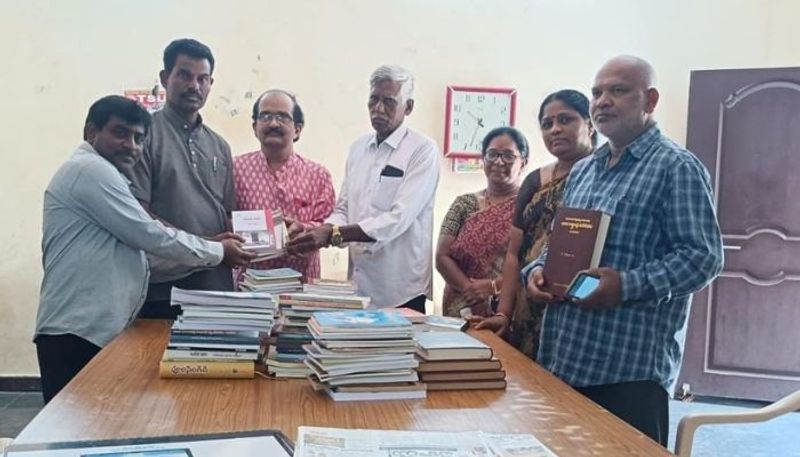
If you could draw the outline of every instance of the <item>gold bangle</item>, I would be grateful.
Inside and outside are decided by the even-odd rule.
[[[505,313],[501,312],[498,312],[493,315],[495,316],[500,316],[505,318],[505,319],[510,321],[510,319]]]
[[[496,280],[494,279],[492,279],[491,284],[493,291],[493,292],[495,296],[500,295],[500,292],[502,291],[498,290],[498,289],[496,285]]]

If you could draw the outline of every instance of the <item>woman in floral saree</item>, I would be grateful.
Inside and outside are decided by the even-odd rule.
[[[482,155],[487,183],[486,189],[456,197],[443,221],[437,246],[436,265],[446,282],[443,300],[444,314],[450,316],[476,315],[487,316],[493,314],[492,303],[496,301],[503,283],[501,275],[520,178],[527,161],[529,149],[527,140],[522,133],[512,127],[500,127],[489,132],[482,142]]]

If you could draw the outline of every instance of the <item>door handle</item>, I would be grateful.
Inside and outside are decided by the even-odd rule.
[[[742,249],[742,246],[736,245],[723,245],[723,250],[729,250],[738,251]]]

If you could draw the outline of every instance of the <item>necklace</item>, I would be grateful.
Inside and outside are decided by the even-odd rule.
[[[553,182],[559,177],[558,172],[558,170],[560,162],[556,162],[553,167],[552,171],[551,172],[550,181]]]
[[[487,187],[484,192],[484,196],[485,206],[487,207],[499,204],[511,198],[515,198],[518,192],[518,188],[515,188],[512,192],[497,196],[491,195],[489,190]]]

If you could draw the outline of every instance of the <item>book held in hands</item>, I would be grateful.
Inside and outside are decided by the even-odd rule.
[[[232,211],[232,218],[233,231],[245,239],[243,248],[259,255],[254,261],[261,261],[283,256],[285,252],[285,237],[287,232],[282,212],[278,210],[263,209],[265,210]]]
[[[544,267],[542,273],[545,280],[545,290],[559,297],[564,297],[568,287],[578,272],[599,266],[610,222],[610,215],[594,210],[560,207],[556,212]]]

